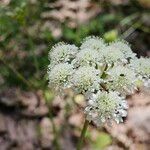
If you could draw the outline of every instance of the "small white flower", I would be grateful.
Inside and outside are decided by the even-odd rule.
[[[116,41],[109,44],[113,49],[118,49],[123,53],[125,58],[127,59],[132,58],[132,59],[135,58],[136,54],[134,53],[133,52],[130,47],[128,43],[127,42],[122,40],[123,41]]]
[[[92,36],[88,36],[90,37],[87,37],[84,39],[80,48],[82,49],[86,48],[96,50],[100,52],[103,52],[103,48],[104,49],[106,45],[103,40],[104,39],[102,39],[98,37]]]
[[[51,62],[51,67],[52,65],[51,69],[54,65],[61,63],[69,62],[74,58],[75,58],[77,51],[78,53],[78,48],[74,45],[72,45],[64,43],[60,43],[56,44],[56,45],[52,47],[52,49],[49,53],[49,59]]]
[[[108,81],[106,85],[108,89],[117,91],[121,93],[122,94],[131,94],[136,88],[136,79],[137,81],[136,75],[133,70],[130,69],[124,66],[114,66],[113,68],[108,71],[108,76],[109,74],[107,81]]]
[[[65,63],[61,63],[63,64],[59,64],[54,67],[54,68],[49,71],[48,70],[49,82],[49,86],[57,89],[58,88],[66,88],[70,87],[69,77],[71,76],[74,70],[73,71],[73,66],[71,64]]]
[[[108,64],[108,65],[115,64],[124,63],[125,61],[125,64],[127,60],[125,58],[123,52],[122,52],[118,49],[114,48],[116,47],[107,46],[103,51],[105,52],[103,52],[104,62]]]
[[[128,108],[127,103],[124,99],[124,97],[120,97],[118,93],[116,92],[110,91],[109,93],[107,92],[102,92],[100,91],[96,94],[95,94],[94,98],[89,100],[89,104],[88,105],[85,109],[85,113],[87,117],[87,120],[92,121],[98,126],[100,126],[104,124],[104,123],[108,123],[108,124],[112,122],[113,120],[117,122],[117,123],[122,122],[123,122],[122,117],[126,117],[127,114],[126,109]]]
[[[94,92],[94,91],[99,89],[99,84],[101,80],[100,79],[99,74],[100,76],[100,71],[95,69],[95,68],[87,66],[82,67],[78,68],[72,76],[71,79],[72,85],[74,90],[78,93],[93,92]]]
[[[83,49],[80,51],[79,52],[76,56],[76,58],[71,62],[73,63],[75,67],[84,66],[91,66],[95,67],[100,64],[100,63],[102,59],[101,60],[101,55],[96,51],[92,49],[86,48],[84,49]]]
[[[146,58],[140,57],[142,58],[137,59],[139,58],[131,60],[131,62],[130,67],[133,68],[138,75],[148,79],[150,78],[150,58]]]

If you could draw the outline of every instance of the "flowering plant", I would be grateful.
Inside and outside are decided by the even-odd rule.
[[[107,44],[101,38],[92,36],[84,39],[80,47],[78,48],[74,45],[62,43],[55,45],[49,53],[49,57],[50,63],[48,71],[49,79],[49,85],[53,87],[60,92],[67,88],[71,88],[75,93],[84,95],[86,100],[87,106],[85,107],[86,121],[93,121],[98,127],[106,123],[111,124],[113,120],[118,123],[123,122],[123,117],[126,117],[128,105],[125,99],[126,95],[132,94],[134,92],[142,85],[149,86],[150,70],[150,59],[141,57],[142,58],[137,58],[135,53],[133,53],[128,43],[122,40],[120,40]]]

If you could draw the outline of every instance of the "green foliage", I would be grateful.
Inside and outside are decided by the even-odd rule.
[[[86,139],[90,139],[89,143],[91,143],[91,145],[90,145],[92,150],[102,150],[106,148],[108,146],[112,144],[112,139],[110,135],[108,133],[104,132],[99,132],[96,134],[96,138],[93,134],[92,136],[92,132],[91,131],[87,131],[86,134]],[[94,139],[93,137],[94,136]]]
[[[118,36],[118,34],[117,30],[113,30],[106,32],[104,35],[104,37],[107,42],[111,42],[116,40]]]
[[[102,150],[112,143],[112,139],[111,139],[110,135],[104,132],[100,132],[99,136],[97,137],[96,141],[93,142],[92,145],[93,148],[91,149],[96,150]]]
[[[54,94],[50,92],[49,88],[48,90],[45,90],[45,94],[44,92],[46,102],[49,104],[50,104],[54,97]]]

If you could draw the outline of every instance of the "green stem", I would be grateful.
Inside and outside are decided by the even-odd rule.
[[[77,150],[81,150],[84,138],[89,124],[89,121],[87,120],[85,120],[83,128],[78,142],[77,149]]]

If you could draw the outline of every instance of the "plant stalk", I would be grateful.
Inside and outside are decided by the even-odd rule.
[[[89,124],[89,121],[87,120],[85,120],[84,125],[82,129],[80,137],[78,142],[77,149],[77,150],[81,150],[83,143],[84,138]]]

